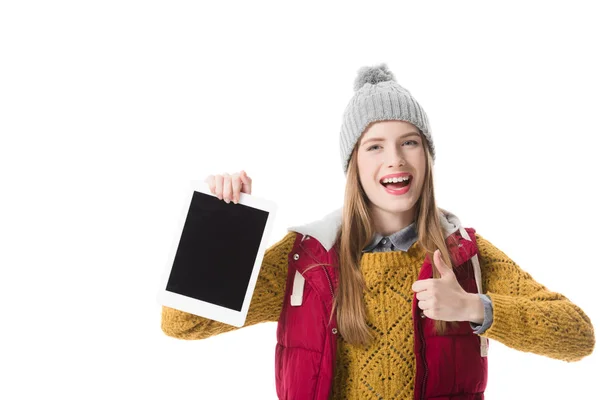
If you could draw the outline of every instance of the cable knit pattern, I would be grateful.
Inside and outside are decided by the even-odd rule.
[[[498,341],[508,346],[521,351],[534,353],[570,362],[577,361],[591,353],[595,345],[595,336],[593,326],[588,316],[577,306],[562,294],[550,291],[543,285],[535,281],[530,274],[524,271],[503,252],[476,233],[476,237],[479,248],[482,273],[483,290],[492,300],[494,316],[491,327],[481,335]]]
[[[361,267],[367,286],[364,296],[367,312],[367,323],[376,339],[366,351],[349,345],[339,335],[333,391],[333,399],[380,399],[385,392],[393,399],[412,399],[415,369],[411,307],[412,297],[411,287],[423,262],[425,253],[416,242],[407,252],[400,251],[364,253],[361,259]],[[482,276],[483,291],[492,299],[494,316],[492,325],[482,335],[516,349],[567,361],[576,361],[592,353],[595,343],[594,329],[589,318],[582,310],[561,294],[550,291],[524,271],[501,251],[476,232]],[[282,306],[288,267],[288,255],[294,243],[295,232],[288,232],[284,238],[266,251],[245,326],[278,320]],[[162,329],[167,335],[182,339],[202,339],[239,328],[162,306]]]
[[[349,345],[339,335],[338,340],[333,398],[355,400],[388,398],[393,399],[412,399],[413,395],[415,364],[412,313],[412,284],[416,281],[426,253],[415,243],[407,252],[399,251],[364,253],[361,259],[361,270],[365,279],[366,289],[364,297],[367,310],[367,323],[374,338],[373,342],[368,348],[364,349]]]
[[[293,246],[296,236],[295,232],[288,232],[284,238],[266,250],[248,312],[244,327],[264,322],[277,322],[281,312],[288,268],[288,256]],[[166,335],[181,339],[191,340],[196,339],[203,339],[240,328],[227,324],[194,315],[165,306],[163,305],[161,327]]]

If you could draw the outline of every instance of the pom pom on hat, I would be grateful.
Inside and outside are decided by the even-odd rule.
[[[354,91],[357,91],[366,83],[376,84],[380,82],[390,81],[391,80],[395,81],[395,78],[393,74],[389,69],[386,63],[382,63],[376,66],[365,66],[360,68],[357,76],[354,83]]]

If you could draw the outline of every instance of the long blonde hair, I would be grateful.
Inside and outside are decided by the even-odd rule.
[[[364,298],[365,281],[360,269],[362,250],[372,239],[374,232],[374,223],[368,205],[368,198],[360,183],[357,162],[357,147],[356,145],[349,160],[341,226],[337,234],[336,241],[339,257],[339,282],[334,300],[331,318],[333,314],[333,310],[337,310],[337,323],[339,332],[345,341],[355,346],[368,346],[373,339],[366,322],[366,310]],[[431,155],[427,142],[421,133],[426,159],[426,168],[421,196],[415,205],[415,220],[418,233],[418,243],[432,261],[435,250],[440,249],[443,261],[451,266],[450,256],[446,245],[445,234],[439,219],[439,210],[435,201]],[[435,320],[436,333],[442,334],[446,331],[447,322]],[[433,268],[433,278],[440,278],[437,269]]]

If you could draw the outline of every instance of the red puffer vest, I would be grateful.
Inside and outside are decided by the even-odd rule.
[[[304,226],[287,228],[298,233],[290,255],[285,295],[277,329],[277,341],[275,357],[276,388],[279,399],[288,400],[326,400],[330,398],[334,373],[338,333],[335,315],[329,323],[334,294],[338,283],[338,255],[334,243],[336,234],[341,224],[341,208],[320,220]],[[487,339],[474,334],[468,321],[459,322],[457,327],[441,337],[435,334],[434,321],[424,316],[417,307],[416,295],[413,295],[414,347],[416,359],[416,369],[414,399],[459,400],[484,400],[484,392],[487,382]],[[446,239],[455,273],[459,282],[466,291],[473,293],[481,292],[481,279],[474,228],[462,228],[457,217],[453,214],[441,209],[440,220],[446,232]],[[427,255],[419,273],[419,280],[432,277],[432,265]],[[315,262],[322,265],[309,269]]]

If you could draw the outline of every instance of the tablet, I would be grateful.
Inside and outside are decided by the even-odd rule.
[[[227,203],[211,193],[207,183],[200,181],[192,181],[190,193],[184,204],[168,261],[162,279],[158,295],[159,304],[238,327],[244,326],[249,307],[268,241],[271,233],[277,207],[274,202],[251,195],[240,193],[239,203]]]

